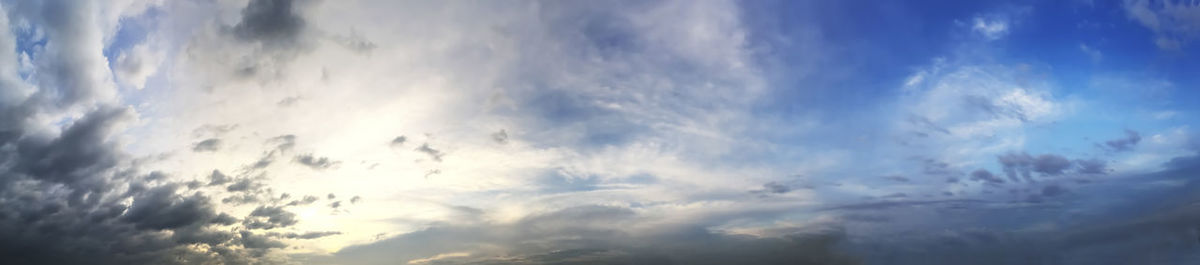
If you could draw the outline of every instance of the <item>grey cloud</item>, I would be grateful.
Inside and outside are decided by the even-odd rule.
[[[445,154],[440,151],[432,148],[428,143],[425,143],[413,150],[429,155],[433,160],[438,162],[442,161],[442,158]]]
[[[221,203],[236,206],[241,205],[252,204],[256,204],[264,201],[258,194],[250,193],[245,194],[239,194],[226,197],[221,200]]]
[[[279,248],[283,248],[287,246],[287,245],[279,241],[272,239],[268,236],[262,235],[257,235],[250,231],[240,231],[241,239],[240,239],[243,246],[250,249],[260,249]]]
[[[933,200],[921,201],[911,200],[897,201],[893,200],[848,204],[837,206],[823,208],[822,211],[841,210],[874,210],[887,209],[901,207],[909,207],[929,205],[933,205],[948,204],[952,205],[963,204],[977,204],[988,203],[988,201],[968,199],[956,199],[952,200]]]
[[[121,157],[107,141],[117,125],[129,119],[133,115],[125,108],[100,108],[86,115],[66,129],[57,139],[47,139],[39,137],[23,138],[21,142],[15,143],[20,161],[12,168],[14,172],[28,175],[36,178],[64,184],[76,188],[83,188],[84,183],[95,183],[86,180],[114,167]]]
[[[295,156],[294,161],[315,170],[324,170],[334,166],[340,163],[339,161],[333,161],[326,157],[316,157],[310,154],[304,154]]]
[[[752,193],[765,194],[779,194],[786,193],[792,191],[792,188],[784,184],[772,181],[762,185],[762,189],[753,190]]]
[[[288,211],[279,206],[259,206],[243,221],[243,225],[248,229],[271,229],[279,227],[287,227],[296,224],[299,220],[297,219],[295,214]]]
[[[230,182],[231,178],[218,170],[213,170],[209,177],[209,181],[207,186],[212,186],[223,185]]]
[[[1112,150],[1120,152],[1132,150],[1141,140],[1141,136],[1138,132],[1130,130],[1125,130],[1125,137],[1107,141],[1106,140],[1105,145]]]
[[[195,143],[192,149],[195,152],[211,152],[218,151],[221,147],[222,141],[217,138],[211,138]]]
[[[290,46],[295,44],[305,28],[305,20],[295,13],[296,6],[293,0],[251,0],[242,11],[242,19],[232,30],[237,38],[248,41],[258,41],[268,45]]]
[[[311,204],[317,201],[319,198],[315,196],[304,196],[303,199],[299,200],[294,200],[290,202],[287,204],[288,206],[307,205]]]
[[[396,146],[403,145],[407,140],[408,139],[404,136],[397,136],[390,142],[391,146]]]
[[[1030,165],[1033,159],[1028,153],[1009,153],[1007,154],[996,157],[1003,167],[1003,170],[1008,177],[1009,180],[1015,183],[1022,181],[1019,177],[1023,177],[1025,181],[1029,182],[1033,181],[1031,173]]]
[[[316,232],[294,233],[291,232],[287,233],[267,233],[268,236],[280,238],[297,239],[313,239],[330,236],[343,234],[341,232],[333,231],[325,231],[321,232]]]
[[[193,135],[197,137],[219,137],[239,127],[237,124],[213,125],[209,124],[205,124],[193,130]]]
[[[323,262],[345,264],[389,264],[402,263],[457,251],[472,251],[472,256],[434,261],[435,264],[708,264],[806,264],[819,265],[860,264],[858,260],[842,251],[838,246],[845,241],[845,234],[839,229],[824,229],[814,228],[809,231],[782,231],[766,237],[729,235],[695,227],[684,227],[661,229],[656,233],[634,234],[621,230],[621,226],[637,219],[637,215],[627,208],[595,206],[581,206],[526,217],[509,224],[486,224],[459,226],[438,226],[389,238],[371,244],[347,247]],[[476,246],[499,246],[499,248],[480,248]]]
[[[353,196],[350,200],[350,202],[351,204],[355,204],[359,202],[361,199],[361,197],[359,196]]]
[[[290,151],[295,145],[296,139],[296,135],[282,135],[274,137],[267,139],[266,143],[275,145],[274,150],[276,151],[283,152]]]
[[[1026,182],[1034,182],[1033,173],[1038,173],[1042,176],[1054,176],[1061,175],[1073,166],[1071,161],[1062,156],[1053,154],[1045,154],[1034,157],[1026,153],[1017,153],[1013,152],[998,156],[997,159],[1001,164],[1005,173],[1011,182],[1019,182],[1023,179]]]
[[[31,68],[25,84],[18,80],[2,80],[0,92],[0,206],[0,259],[6,264],[245,264],[252,263],[238,241],[238,235],[214,228],[237,221],[227,214],[217,214],[210,197],[186,188],[161,172],[144,173],[141,167],[143,161],[123,153],[114,135],[137,115],[131,108],[114,105],[112,77],[103,54],[105,41],[100,15],[122,10],[101,10],[109,3],[65,0],[6,2],[4,6],[6,16],[0,16],[4,29],[37,31],[39,35],[19,36],[32,45],[26,55]],[[0,36],[0,46],[12,48],[3,53],[3,77],[9,77],[9,53],[14,50],[11,32],[6,30]],[[231,128],[205,128],[196,134],[218,134]],[[21,26],[8,25],[8,19],[20,20]]]
[[[216,216],[213,206],[207,197],[196,195],[185,197],[176,194],[177,187],[173,185],[167,185],[152,189],[134,199],[133,203],[123,217],[123,220],[130,222],[141,228],[154,229],[170,229],[208,222]]]
[[[1068,190],[1067,190],[1061,186],[1057,185],[1048,185],[1041,190],[1041,195],[1045,197],[1055,197],[1064,194],[1068,192]]]
[[[1084,174],[1107,174],[1109,171],[1106,161],[1098,159],[1092,159],[1088,160],[1076,160],[1075,164],[1079,165],[1078,172]]]
[[[1127,16],[1150,30],[1156,35],[1153,41],[1160,49],[1169,50],[1178,50],[1182,48],[1189,42],[1200,36],[1200,30],[1196,30],[1200,25],[1200,9],[1193,2],[1179,1],[1124,0],[1124,6]]]
[[[923,116],[916,115],[912,115],[908,117],[908,122],[921,127],[925,129],[933,131],[940,132],[944,134],[951,134],[951,132],[943,127],[935,123],[927,118]]]
[[[243,192],[254,191],[262,187],[264,185],[253,179],[249,178],[242,178],[225,188],[230,192]]]
[[[940,176],[949,175],[956,175],[961,174],[950,166],[949,164],[944,162],[932,159],[922,159],[923,174]]]
[[[1052,154],[1044,154],[1037,157],[1033,162],[1033,171],[1046,175],[1061,175],[1066,170],[1072,166],[1072,162],[1064,157]]]
[[[1000,184],[1005,182],[1004,180],[995,175],[989,171],[984,169],[978,169],[974,171],[970,174],[971,180],[979,181],[983,181],[987,183]]]
[[[508,142],[509,137],[506,131],[507,130],[501,130],[492,134],[491,135],[492,140],[496,142],[497,143],[504,144]]]
[[[288,107],[293,105],[302,99],[299,97],[287,97],[277,102],[276,104],[281,107]]]
[[[12,19],[23,19],[38,27],[43,34],[46,42],[35,55],[33,63],[39,73],[32,76],[40,88],[32,97],[48,107],[66,108],[83,106],[110,101],[115,93],[113,83],[106,78],[111,75],[108,69],[108,60],[101,52],[103,45],[99,17],[93,10],[100,3],[85,2],[81,3],[62,1],[40,1],[25,3],[14,3],[6,8]]]
[[[884,179],[893,181],[898,182],[907,182],[911,181],[907,178],[902,176],[897,175],[893,175],[891,176],[885,176],[883,177]]]

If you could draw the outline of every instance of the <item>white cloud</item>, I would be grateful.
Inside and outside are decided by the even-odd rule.
[[[977,17],[973,19],[972,30],[980,34],[988,40],[997,40],[1007,35],[1009,31],[1009,20],[998,18],[993,18]]]

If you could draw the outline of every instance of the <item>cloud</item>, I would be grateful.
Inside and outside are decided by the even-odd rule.
[[[1086,160],[1076,160],[1075,164],[1079,165],[1078,172],[1084,174],[1107,174],[1110,170],[1107,165],[1107,161],[1102,160],[1098,159],[1090,159]]]
[[[311,154],[304,154],[302,155],[297,155],[293,161],[301,164],[315,170],[324,170],[335,166],[341,162],[337,161],[333,161],[326,157],[316,157]]]
[[[306,23],[304,19],[295,13],[295,3],[291,0],[251,0],[242,11],[242,18],[233,28],[234,35],[243,40],[252,41],[258,41],[270,45],[278,45],[289,46],[294,44],[303,32]]]
[[[1002,179],[1000,179],[1000,176],[997,176],[986,169],[977,169],[971,172],[971,180],[978,181],[982,181],[990,183],[1002,183],[1005,181]]]
[[[440,151],[432,148],[428,143],[425,143],[413,150],[429,155],[431,159],[438,162],[442,161],[442,157],[445,155]]]
[[[792,188],[784,184],[772,181],[762,185],[762,189],[753,190],[752,193],[765,194],[779,194],[791,192]]]
[[[496,142],[497,143],[504,144],[508,142],[508,137],[509,139],[508,133],[504,130],[503,129],[499,131],[492,134],[491,135],[492,140]]]
[[[162,50],[150,48],[148,43],[141,43],[128,50],[122,51],[115,59],[113,71],[117,79],[121,84],[138,89],[144,88],[147,80],[156,73],[165,58],[165,54]]]
[[[298,200],[294,200],[288,203],[287,206],[309,205],[319,200],[319,198],[315,196],[304,196],[302,199]]]
[[[210,180],[207,185],[212,186],[222,185],[230,182],[231,178],[218,170],[213,170],[209,177]]]
[[[1111,140],[1104,142],[1105,146],[1114,151],[1120,152],[1132,150],[1142,139],[1139,133],[1135,131],[1129,130],[1125,130],[1125,137]]]
[[[282,206],[259,206],[253,210],[247,218],[243,221],[243,225],[248,229],[271,229],[279,227],[286,227],[294,225],[299,222],[295,214],[285,210]]]
[[[461,226],[439,226],[400,235],[370,244],[350,247],[338,252],[328,261],[343,264],[389,264],[425,261],[452,264],[609,264],[630,262],[652,264],[730,264],[751,262],[755,264],[859,264],[855,258],[842,252],[837,246],[846,239],[842,231],[835,229],[811,229],[765,236],[734,235],[713,232],[703,229],[678,228],[661,230],[657,233],[631,233],[620,228],[638,217],[628,209],[598,206],[581,206],[525,217],[515,222]],[[443,255],[445,253],[464,253],[468,254]],[[480,248],[475,246],[496,246],[487,248]],[[406,249],[400,253],[394,249]]]
[[[211,138],[198,142],[192,146],[192,150],[195,152],[214,152],[219,150],[221,146],[221,140],[216,138]]]
[[[1145,27],[1155,34],[1154,42],[1161,50],[1178,50],[1200,35],[1200,10],[1200,5],[1189,2],[1169,1],[1127,0],[1124,3],[1124,9],[1128,17]]]
[[[1009,22],[1006,20],[998,18],[991,18],[977,17],[972,20],[971,29],[975,32],[980,34],[985,38],[989,40],[995,40],[1005,37],[1009,32]]]
[[[1044,154],[1034,157],[1026,153],[1011,152],[997,157],[998,162],[1003,166],[1003,170],[1011,182],[1019,182],[1023,180],[1026,182],[1034,182],[1034,177],[1033,173],[1038,173],[1042,176],[1055,176],[1062,175],[1068,169],[1072,167],[1073,163],[1065,157],[1054,154]]]
[[[177,187],[173,185],[166,185],[149,190],[139,196],[134,198],[134,202],[123,216],[123,220],[134,224],[140,228],[163,230],[179,228],[211,221],[217,216],[208,198],[198,195],[183,197],[176,194]]]

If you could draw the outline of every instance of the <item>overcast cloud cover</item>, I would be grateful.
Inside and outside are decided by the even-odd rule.
[[[4,1],[0,6],[0,160],[0,264],[1200,264],[1200,136],[1193,127],[1200,119],[1200,4],[1189,1],[1129,0],[1001,1],[531,1],[220,0]]]

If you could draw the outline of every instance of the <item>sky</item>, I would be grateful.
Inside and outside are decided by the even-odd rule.
[[[873,264],[1200,264],[1200,128],[1200,35],[1200,2],[1159,0],[867,1],[656,1],[128,0],[0,0],[0,123],[0,261],[11,264]]]

